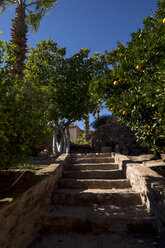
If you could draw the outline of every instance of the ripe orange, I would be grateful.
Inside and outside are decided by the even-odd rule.
[[[165,17],[163,20],[163,24],[165,24]]]
[[[114,83],[114,86],[118,86],[119,84],[119,82],[118,81],[114,81],[113,85]]]
[[[127,114],[127,110],[126,112],[125,110],[121,113],[126,116]]]
[[[109,110],[114,111],[115,108],[113,107]]]
[[[150,131],[147,131],[147,135],[150,135]]]
[[[142,68],[141,64],[138,64],[136,67],[137,70],[140,70]]]
[[[153,109],[156,105],[157,104],[152,104]]]
[[[150,129],[151,127],[149,124],[147,128]]]

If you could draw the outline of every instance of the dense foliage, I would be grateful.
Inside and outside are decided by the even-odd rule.
[[[107,108],[111,110],[115,116],[117,116],[121,123],[131,127],[135,131],[137,139],[142,142],[143,145],[153,149],[151,150],[160,152],[165,150],[165,1],[158,1],[158,8],[157,12],[154,12],[153,16],[149,17],[144,20],[144,28],[135,33],[131,33],[132,40],[125,46],[120,43],[118,43],[117,49],[110,52],[105,52],[109,67],[109,71],[103,79],[102,81],[96,81],[93,87],[98,98],[104,96]]]
[[[40,93],[36,88],[26,82],[18,79],[18,77],[12,77],[10,72],[10,68],[15,61],[13,54],[13,45],[0,41],[0,168],[6,168],[19,162],[28,152],[32,146],[37,144],[46,131],[45,126],[45,120],[40,107],[41,100]]]
[[[104,64],[98,54],[88,59],[89,49],[82,49],[70,58],[65,58],[65,48],[60,48],[52,41],[45,41],[38,43],[36,49],[31,48],[27,61],[26,69],[24,72],[24,79],[20,79],[19,75],[14,77],[11,72],[11,68],[16,60],[14,53],[15,46],[1,41],[0,44],[0,164],[1,168],[6,168],[17,163],[29,152],[31,148],[41,141],[43,137],[51,127],[55,128],[65,135],[65,129],[72,122],[83,117],[90,112],[96,109],[97,104],[91,101],[91,95],[88,90],[89,85],[92,79],[96,76],[102,76]]]
[[[88,89],[91,82],[95,77],[101,77],[104,73],[105,59],[104,61],[98,53],[89,58],[90,49],[82,49],[69,58],[65,57],[66,49],[58,47],[58,45],[51,40],[36,43],[37,44],[36,49],[31,48],[30,54],[28,58],[26,70],[26,80],[31,81],[41,89],[42,95],[45,95],[47,99],[47,108],[46,115],[50,125],[52,124],[58,133],[65,136],[65,129],[68,128],[69,124],[77,120],[84,118],[87,114],[92,112],[97,109],[98,103],[94,101],[91,94]]]
[[[48,103],[48,109],[47,113],[48,115],[49,121],[53,121],[56,125],[61,126],[66,126],[75,121],[82,118],[87,114],[94,111],[96,108],[96,103],[91,100],[91,94],[88,89],[91,81],[95,76],[100,76],[105,72],[102,70],[104,67],[104,62],[100,58],[99,54],[92,56],[94,57],[88,58],[90,50],[88,49],[82,49],[69,58],[64,57],[66,53],[65,48],[59,48],[56,43],[50,40],[44,41],[38,43],[36,49],[32,48],[30,54],[28,58],[26,74],[26,78],[31,81],[41,89],[43,93],[47,95]]]
[[[84,145],[88,145],[91,143],[89,142],[91,141],[86,141],[84,138],[84,133],[80,133],[78,138],[74,141],[71,140],[72,145],[73,144]],[[91,140],[90,139],[92,135],[92,131],[89,131],[89,140]]]

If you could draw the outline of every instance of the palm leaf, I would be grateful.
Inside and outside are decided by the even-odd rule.
[[[38,0],[36,1],[32,0],[28,3],[30,4],[26,4],[26,9],[28,13],[26,19],[27,24],[32,27],[30,28],[36,32],[37,32],[38,29],[40,25],[42,17],[47,13],[49,13],[53,8],[57,2],[57,0],[47,0],[49,1],[42,0]]]
[[[0,15],[5,11],[7,7],[11,7],[13,5],[17,4],[17,1],[15,0],[0,0]]]

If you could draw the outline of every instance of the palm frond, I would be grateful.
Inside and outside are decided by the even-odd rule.
[[[40,13],[34,13],[33,12],[29,13],[26,17],[26,22],[29,27],[36,32],[37,32],[38,28],[39,28],[42,17],[42,14]]]
[[[17,0],[0,0],[0,15],[5,11],[7,7],[10,7],[16,4],[17,4]]]
[[[47,13],[49,13],[57,3],[57,0],[30,0],[29,4],[26,4],[26,9],[28,12],[26,19],[27,24],[32,27],[30,28],[36,32],[37,32],[38,28],[39,28],[42,17]]]
[[[2,0],[0,0],[0,14],[1,14],[5,11],[6,7],[6,1]]]

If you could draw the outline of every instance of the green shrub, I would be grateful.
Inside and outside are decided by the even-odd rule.
[[[90,141],[87,141],[84,140],[84,133],[81,133],[78,138],[77,140],[71,142],[74,144],[78,144],[82,145],[85,144],[90,144]],[[92,131],[89,131],[89,140],[91,140],[90,139],[92,135]]]
[[[11,72],[10,70],[14,62],[13,48],[13,44],[7,44],[6,42],[0,41],[0,168],[7,168],[17,164],[21,161],[23,157],[27,155],[31,147],[37,144],[39,139],[46,131],[46,121],[44,116],[44,112],[42,102],[42,96],[40,90],[38,89],[28,81],[20,80],[16,77],[11,76]]]

